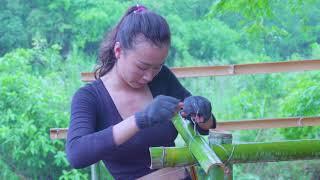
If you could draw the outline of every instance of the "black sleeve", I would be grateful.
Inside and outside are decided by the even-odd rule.
[[[97,107],[97,99],[92,90],[91,91],[88,85],[81,88],[77,91],[73,97],[71,105],[71,109],[70,122],[67,138],[66,152],[68,160],[73,168],[83,168],[90,165],[95,163],[102,159],[103,155],[114,150],[115,148],[115,144],[113,138],[112,126],[100,131],[95,132],[96,127]]]

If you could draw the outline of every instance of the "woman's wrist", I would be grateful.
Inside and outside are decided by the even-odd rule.
[[[136,122],[136,121],[134,116],[131,116],[126,119],[125,119],[119,123],[113,126],[113,131],[114,141],[116,145],[119,145],[125,142],[138,132],[140,130],[137,125]]]
[[[198,123],[198,125],[201,129],[206,130],[212,129],[213,125],[213,121],[212,116],[210,119],[205,122],[201,123],[202,122]]]

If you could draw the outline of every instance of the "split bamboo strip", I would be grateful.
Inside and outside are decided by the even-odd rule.
[[[297,61],[271,62],[262,63],[242,64],[227,65],[217,66],[212,66],[190,67],[176,67],[170,68],[178,78],[195,77],[218,76],[240,75],[249,74],[262,74],[271,73],[292,72],[307,71],[316,70],[320,70],[320,60],[301,60]],[[82,72],[81,77],[82,81],[87,82],[93,81],[94,77],[93,73],[89,72]]]
[[[176,115],[173,119],[172,121],[175,127],[188,146],[189,149],[192,154],[197,160],[201,167],[207,174],[211,171],[215,172],[221,170],[219,171],[223,171],[223,169],[224,165],[207,143],[201,136],[196,134],[196,133],[192,127],[191,123],[188,121],[183,120],[180,115]]]
[[[301,160],[320,159],[320,140],[296,140],[292,141],[286,141],[274,142],[258,143],[232,144],[212,145],[211,147],[220,159],[225,163],[237,164],[244,163],[269,162],[282,161]],[[196,163],[196,160],[193,156],[188,147],[153,147],[149,149],[152,159],[152,167],[156,169],[157,168],[172,167],[183,166],[187,166]],[[160,164],[158,161],[164,162]]]
[[[243,130],[273,128],[280,128],[295,127],[316,126],[320,126],[320,117],[318,116],[316,117],[298,117],[286,118],[264,119],[245,120],[233,121],[219,122],[218,121],[216,130]],[[68,128],[51,128],[50,131],[50,138],[53,139],[65,139],[66,137],[67,132]]]

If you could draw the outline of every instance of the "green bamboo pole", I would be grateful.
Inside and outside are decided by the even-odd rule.
[[[206,173],[210,171],[222,171],[223,173],[223,169],[224,165],[215,153],[210,147],[206,141],[198,135],[196,135],[196,133],[192,127],[191,123],[188,121],[183,120],[179,115],[178,115],[174,117],[172,121],[175,127],[188,146],[189,149],[191,153]]]
[[[269,142],[259,143],[233,144],[211,145],[212,149],[223,162],[229,161],[229,163],[234,164],[244,163],[267,162],[299,160],[320,159],[320,140],[296,140],[292,141]],[[188,147],[151,147],[150,151],[152,159],[152,168],[158,168],[180,166],[185,166],[193,164],[197,162],[190,151]],[[162,167],[159,162],[157,164],[157,159],[161,159],[163,163]]]
[[[151,169],[157,169],[165,167],[183,167],[183,166],[195,163],[196,160],[194,158],[187,147],[157,147],[153,148],[149,148],[151,156]]]

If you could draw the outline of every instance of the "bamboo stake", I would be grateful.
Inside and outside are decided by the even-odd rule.
[[[182,119],[181,116],[177,115],[172,120],[175,127],[186,143],[192,154],[197,160],[197,161],[206,173],[207,173],[212,170],[213,172],[214,170],[211,169],[221,169],[224,165],[207,143],[201,136],[197,135],[196,134],[196,133],[192,127],[190,122]]]
[[[266,142],[239,144],[232,144],[212,145],[211,148],[222,161],[226,163],[227,161],[232,164],[234,164],[264,162],[286,161],[297,160],[301,160],[320,159],[320,140],[296,140],[292,141]],[[156,169],[159,168],[168,167],[187,166],[193,164],[197,162],[190,151],[188,147],[153,147],[149,149],[152,159],[152,167]],[[164,148],[166,152],[165,155],[160,158],[157,154],[161,154]],[[161,163],[156,162],[156,159],[162,159],[163,165],[160,165]]]

